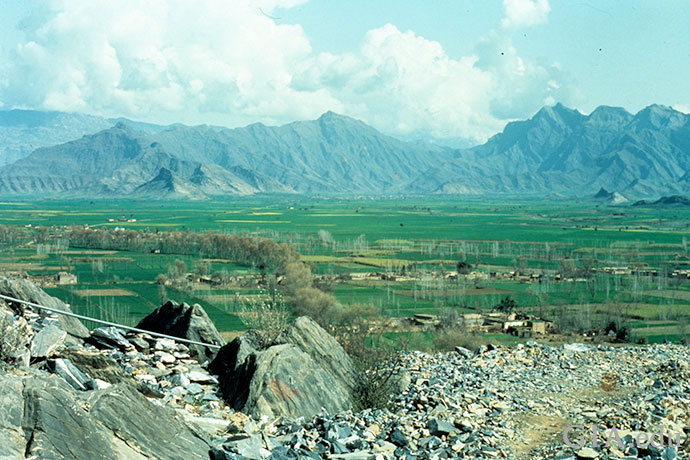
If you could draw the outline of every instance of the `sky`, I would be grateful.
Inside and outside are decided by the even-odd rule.
[[[359,119],[397,137],[482,142],[513,120],[530,117],[543,106],[559,102],[588,114],[599,105],[621,106],[634,113],[654,102],[690,113],[690,2],[683,0],[578,0],[215,0],[0,0],[0,110],[16,108],[78,112],[159,123],[211,124],[233,127],[259,122],[274,125],[315,118],[329,110]]]

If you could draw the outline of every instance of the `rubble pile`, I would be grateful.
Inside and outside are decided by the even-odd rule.
[[[563,459],[664,459],[689,458],[690,400],[690,347],[677,345],[629,346],[595,346],[579,344],[548,346],[532,341],[514,347],[488,346],[442,354],[407,352],[389,369],[402,384],[386,408],[353,412],[340,397],[354,368],[335,343],[312,320],[300,319],[271,347],[259,350],[249,334],[213,353],[172,340],[105,326],[86,333],[56,316],[0,300],[0,458],[98,459],[102,458],[243,460],[322,459]],[[196,308],[171,303],[165,316],[177,325],[185,322],[169,312],[179,311],[188,317],[194,311],[194,324],[214,333]],[[29,285],[13,293],[42,299]],[[331,387],[327,390],[310,387],[311,381]],[[656,442],[637,442],[648,437]]]

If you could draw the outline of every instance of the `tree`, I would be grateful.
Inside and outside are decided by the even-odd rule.
[[[195,271],[199,276],[206,276],[210,274],[211,268],[211,262],[207,260],[197,260],[199,261],[195,261],[194,265]]]
[[[323,245],[329,245],[333,243],[334,241],[332,236],[331,233],[326,230],[321,229],[318,231],[318,235],[319,239]]]
[[[465,275],[470,273],[472,269],[472,265],[468,262],[463,260],[464,261],[459,261],[456,265],[456,267],[458,274],[463,274]]]
[[[179,260],[175,260],[174,263],[174,275],[175,279],[180,279],[184,277],[186,275],[187,271],[187,267],[185,263],[183,261]]]
[[[158,292],[161,305],[162,305],[166,302],[167,298],[167,294],[166,289],[164,284],[158,284]]]
[[[286,265],[284,272],[283,289],[287,297],[294,297],[297,293],[301,289],[313,286],[313,278],[312,273],[308,266],[300,262],[294,262]]]
[[[517,302],[509,296],[504,297],[494,308],[494,310],[508,314],[512,313],[518,306]]]
[[[594,267],[595,263],[595,259],[587,257],[581,260],[581,267],[580,271],[582,278],[586,279],[587,286],[589,290],[591,298],[594,299],[596,292],[596,281],[594,275],[595,272]]]

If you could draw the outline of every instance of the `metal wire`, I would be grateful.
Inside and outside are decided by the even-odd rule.
[[[116,323],[97,319],[45,306],[0,294],[0,298],[3,299],[22,304],[54,313],[89,321],[130,331],[149,334],[149,335],[157,337],[172,339],[178,342],[202,346],[213,349],[220,349],[222,346],[177,337],[128,326],[123,325]]]

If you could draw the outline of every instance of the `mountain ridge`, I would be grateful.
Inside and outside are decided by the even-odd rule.
[[[0,166],[0,193],[13,194],[69,193],[90,196],[133,196],[160,187],[161,197],[169,193],[200,197],[261,193],[348,194],[533,194],[594,195],[601,187],[618,194],[615,200],[690,193],[690,117],[667,106],[651,105],[633,114],[620,107],[599,106],[588,115],[560,104],[543,107],[530,119],[510,122],[484,144],[462,150],[421,142],[407,142],[388,136],[359,120],[328,111],[315,120],[298,121],[275,127],[257,123],[240,128],[175,125],[163,126],[120,119],[113,126],[62,144],[41,147],[10,165]],[[33,114],[19,112],[14,124],[27,127],[63,117],[60,113]],[[7,112],[0,112],[0,133],[8,118]],[[171,177],[158,177],[163,169],[170,171]]]

